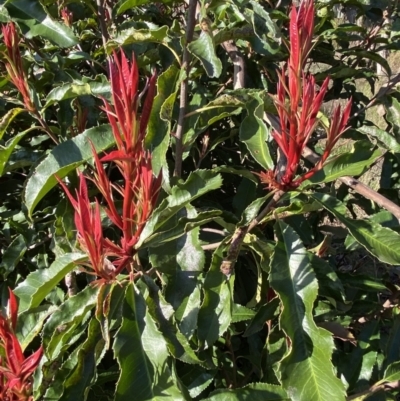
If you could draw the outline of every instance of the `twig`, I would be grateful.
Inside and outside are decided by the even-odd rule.
[[[202,249],[205,250],[213,250],[217,248],[221,245],[222,241],[220,242],[212,243],[204,245],[202,245]]]
[[[64,280],[67,288],[69,298],[77,294],[78,292],[78,288],[76,280],[76,273],[72,271],[66,275]]]
[[[232,62],[234,66],[233,80],[234,86],[233,84],[234,89],[239,89],[244,88],[245,84],[245,65],[243,56],[236,46],[233,41],[227,41],[220,44],[226,51]]]
[[[206,232],[214,233],[222,236],[225,236],[225,232],[222,230],[220,230],[212,228],[202,228],[201,231]]]
[[[400,207],[382,195],[372,189],[355,178],[350,176],[343,176],[338,179],[339,181],[352,188],[356,192],[368,199],[376,203],[381,207],[385,209],[391,213],[400,221]],[[316,163],[319,159],[318,155],[310,149],[306,147],[303,152],[303,156],[312,163]]]
[[[221,264],[220,268],[221,272],[225,274],[228,278],[232,274],[235,264],[240,252],[241,246],[246,235],[249,232],[256,226],[260,223],[260,222],[275,206],[279,201],[284,194],[284,191],[276,191],[272,198],[263,210],[259,214],[256,218],[252,220],[250,224],[247,226],[237,228],[235,232],[232,237],[231,244],[228,250],[226,257]]]
[[[47,134],[53,141],[57,146],[59,143],[58,139],[55,137],[49,126],[45,120],[38,111],[35,110],[34,115],[41,125],[43,129],[43,131],[47,133]]]
[[[187,105],[190,67],[190,54],[188,48],[188,44],[192,41],[193,37],[196,17],[197,0],[189,0],[186,31],[186,43],[183,52],[182,69],[185,70],[186,76],[181,84],[180,91],[180,106],[176,132],[175,133],[176,144],[175,151],[175,163],[174,176],[181,177],[182,171],[183,145],[183,128]]]
[[[372,106],[374,106],[377,101],[386,95],[394,88],[396,84],[400,83],[400,74],[398,74],[391,78],[386,85],[384,85],[380,88],[378,92],[370,101],[366,106],[359,110],[351,116],[351,118],[355,118]]]
[[[379,382],[374,385],[367,390],[364,391],[353,395],[348,397],[347,396],[347,401],[356,400],[361,399],[359,400],[363,400],[367,398],[366,396],[369,396],[381,390],[385,391],[389,391],[396,390],[400,388],[400,381],[392,381],[394,382],[389,382],[378,384]]]
[[[105,23],[105,18],[106,18],[104,5],[105,1],[106,0],[96,0],[97,9],[98,13],[98,17],[101,33],[103,45],[105,51],[106,53],[106,45],[109,38],[107,27]]]

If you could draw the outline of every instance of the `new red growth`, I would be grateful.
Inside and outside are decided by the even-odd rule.
[[[295,178],[300,161],[301,155],[308,141],[319,123],[318,115],[328,88],[329,78],[327,76],[317,92],[315,78],[311,75],[304,72],[305,65],[309,54],[312,48],[312,42],[314,27],[314,15],[315,11],[313,0],[302,0],[298,10],[293,5],[290,14],[289,50],[290,54],[287,68],[283,67],[278,74],[277,96],[274,100],[280,121],[280,130],[273,130],[272,135],[286,160],[286,168],[284,173],[280,174],[277,170],[259,173],[261,181],[270,187],[286,191],[297,188],[303,181],[310,178],[316,171],[320,170],[340,136],[345,131],[351,109],[351,100],[349,100],[342,114],[340,106],[336,106],[327,133],[327,138],[325,150],[318,163],[310,170],[299,177]]]
[[[5,66],[12,82],[18,89],[22,96],[24,104],[27,110],[33,113],[36,109],[31,99],[29,89],[27,78],[22,63],[22,59],[19,48],[20,41],[14,22],[10,22],[2,26],[3,41],[6,47],[6,52],[3,54],[5,58]]]
[[[134,58],[129,62],[124,53],[114,53],[109,65],[113,105],[104,100],[104,107],[118,148],[100,158],[93,147],[95,167],[92,177],[88,178],[96,185],[104,200],[104,210],[111,221],[120,231],[120,242],[115,244],[103,236],[103,231],[99,204],[96,200],[94,209],[89,200],[85,177],[80,174],[80,186],[74,199],[64,184],[62,184],[75,210],[75,223],[81,248],[88,254],[90,260],[89,264],[95,275],[107,282],[112,281],[125,267],[130,272],[133,267],[133,257],[136,252],[135,247],[146,223],[154,208],[161,185],[161,176],[155,177],[152,170],[150,153],[144,148],[144,139],[149,119],[155,92],[156,75],[151,76],[147,84],[147,94],[139,120],[137,111],[139,99],[138,92],[138,70]],[[120,178],[112,182],[104,168],[104,163],[115,165],[119,171]]]
[[[9,290],[8,316],[4,316],[0,313],[0,355],[5,355],[0,357],[0,400],[15,401],[33,401],[32,392],[32,377],[33,373],[39,364],[43,353],[42,346],[34,353],[25,359],[21,346],[16,336],[15,332],[17,324],[17,316],[18,310],[17,301],[12,291]]]

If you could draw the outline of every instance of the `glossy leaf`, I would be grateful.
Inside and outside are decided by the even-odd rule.
[[[379,149],[371,150],[371,144],[363,141],[354,143],[352,151],[334,157],[325,164],[322,170],[318,171],[309,181],[314,184],[323,182],[325,183],[330,182],[347,175],[354,176],[358,176],[363,174],[371,164],[375,162],[381,155],[381,151]]]
[[[151,151],[152,155],[152,166],[154,175],[158,175],[162,168],[166,163],[166,153],[168,149],[170,141],[170,134],[173,105],[176,98],[178,88],[177,83],[179,75],[179,69],[172,65],[157,78],[157,94],[154,100],[150,116],[145,139],[145,147]],[[162,107],[165,110],[161,116]],[[166,109],[170,110],[167,113]]]
[[[177,359],[189,364],[198,364],[201,362],[196,355],[186,338],[179,329],[174,318],[174,311],[171,305],[163,297],[155,283],[149,278],[145,278],[144,281],[149,289],[149,295],[146,299],[146,302],[149,309],[149,312],[163,336],[167,344],[169,352]]]
[[[33,0],[8,0],[4,5],[12,19],[16,21],[20,24],[25,36],[30,39],[37,36],[43,37],[61,47],[70,47],[76,45],[78,41],[72,30],[65,25],[54,20],[45,10],[39,1]]]
[[[187,47],[190,52],[200,61],[209,77],[220,77],[222,70],[222,64],[219,58],[217,57],[213,40],[211,33],[205,30],[202,30],[199,38],[191,42]]]
[[[71,374],[66,379],[64,385],[65,388],[60,401],[74,401],[82,399],[85,399],[85,395],[92,382],[96,374],[96,366],[99,362],[99,358],[103,353],[104,345],[104,341],[102,337],[99,322],[93,318],[89,325],[87,339],[79,349],[77,356],[77,363]]]
[[[311,197],[317,201],[337,218],[342,223],[346,226],[352,236],[372,254],[385,263],[396,265],[400,264],[400,235],[394,231],[388,228],[382,226],[369,220],[354,220],[346,217],[346,208],[339,200],[326,194],[314,193]]]
[[[66,176],[67,174],[92,157],[91,141],[98,153],[110,147],[114,144],[114,138],[109,125],[103,125],[89,129],[73,138],[55,147],[41,162],[35,169],[27,183],[24,194],[25,203],[30,216],[39,202],[54,186],[59,185],[54,175],[57,175],[60,179]]]
[[[222,180],[220,175],[207,170],[198,170],[191,173],[184,183],[179,183],[171,189],[171,195],[168,196],[153,213],[146,225],[139,240],[137,247],[140,247],[145,240],[163,225],[180,210],[188,204],[202,195],[212,190],[219,188],[222,184]]]
[[[119,365],[121,373],[117,384],[115,396],[115,401],[128,401],[132,399],[132,393],[137,401],[154,400],[168,400],[172,401],[181,398],[179,389],[174,384],[168,362],[168,355],[167,344],[155,324],[148,311],[145,301],[138,288],[130,282],[126,289],[126,294],[122,314],[123,319],[121,327],[117,333],[113,349]]]
[[[78,253],[72,253],[68,254],[65,254],[54,261],[48,269],[40,269],[30,273],[24,281],[18,285],[14,292],[19,297],[20,301],[19,312],[21,313],[28,309],[37,307],[44,299],[63,278],[68,273],[76,267],[76,263],[86,259],[85,255]]]
[[[223,259],[222,254],[223,245],[214,251],[210,268],[206,275],[204,286],[204,299],[199,312],[198,319],[198,338],[200,343],[203,348],[207,348],[213,345],[219,336],[223,334],[230,324],[232,316],[232,293],[234,274],[228,281],[224,274],[220,271],[220,266]]]
[[[243,121],[240,127],[240,138],[246,145],[253,158],[265,169],[273,169],[273,162],[269,152],[267,142],[269,135],[269,131],[263,119],[264,111],[264,102],[258,94],[254,94],[252,100],[247,103],[248,116]]]
[[[372,137],[378,139],[380,145],[386,149],[392,152],[400,153],[400,144],[395,137],[388,132],[379,128],[375,126],[368,125],[364,125],[356,130],[364,134]]]
[[[15,108],[10,110],[1,118],[0,123],[0,140],[2,139],[9,125],[15,118],[19,114],[25,110],[22,108]]]
[[[5,146],[0,146],[0,176],[3,175],[4,171],[7,170],[7,164],[9,160],[11,155],[21,139],[32,130],[30,129],[24,131],[19,133],[6,142]]]
[[[280,318],[280,325],[290,339],[290,352],[282,361],[281,367],[282,375],[282,384],[293,401],[325,400],[340,401],[345,400],[345,390],[343,384],[335,375],[331,361],[333,346],[333,341],[329,333],[317,327],[313,319],[313,305],[317,295],[318,285],[310,264],[306,251],[298,236],[291,227],[278,220],[275,226],[278,240],[271,263],[270,284],[281,300],[283,307]]]
[[[67,350],[84,332],[85,328],[84,324],[90,316],[90,312],[95,306],[99,288],[88,286],[82,291],[66,300],[50,318],[46,323],[43,330],[45,353],[50,360],[55,360],[61,354]]]

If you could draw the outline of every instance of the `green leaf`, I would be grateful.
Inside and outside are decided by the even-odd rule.
[[[389,365],[385,371],[383,379],[379,381],[379,383],[388,382],[399,381],[400,379],[400,361],[397,361]]]
[[[206,72],[209,77],[214,77],[218,78],[221,74],[222,70],[222,64],[220,60],[217,56],[215,51],[215,47],[212,36],[209,31],[202,30],[199,38],[191,42],[187,47],[190,52],[201,62]]]
[[[151,0],[120,0],[117,4],[116,6],[117,10],[117,15],[119,15],[126,11],[135,7],[136,7],[150,3],[151,3]],[[160,3],[170,3],[174,0],[161,0]]]
[[[234,274],[228,281],[224,274],[220,271],[220,266],[223,260],[222,251],[225,246],[223,243],[214,251],[212,259],[211,266],[206,276],[204,284],[204,299],[199,312],[198,319],[198,339],[202,348],[208,348],[212,346],[219,336],[225,332],[231,323],[232,313],[232,290],[234,282]]]
[[[247,327],[246,331],[243,335],[244,337],[248,337],[258,332],[264,328],[268,320],[272,320],[276,313],[278,309],[279,303],[279,298],[275,298],[269,302],[261,307],[257,312]]]
[[[22,30],[25,36],[30,39],[37,36],[43,37],[61,47],[70,47],[76,45],[78,41],[72,30],[65,25],[53,20],[46,12],[42,5],[38,0],[8,0],[4,5],[7,9],[11,18],[20,24]]]
[[[314,270],[316,276],[318,280],[319,288],[319,292],[321,296],[328,298],[333,301],[345,302],[345,292],[341,281],[335,271],[327,261],[309,252],[308,251],[308,256],[311,264]]]
[[[88,286],[76,295],[69,298],[59,306],[58,310],[54,313],[46,323],[43,329],[43,343],[46,356],[51,360],[55,359],[64,352],[78,339],[80,335],[84,334],[86,326],[84,324],[90,316],[91,310],[95,307],[99,289],[98,287]]]
[[[176,217],[168,220],[168,223],[163,228],[164,231],[160,231],[152,235],[145,240],[142,245],[146,247],[158,247],[163,245],[167,242],[170,242],[180,237],[185,234],[190,232],[197,228],[196,232],[198,232],[198,227],[218,219],[221,214],[221,210],[212,210],[200,213],[190,214],[194,217],[188,217],[180,210]],[[174,247],[173,243],[166,246]],[[188,210],[189,206],[187,206]]]
[[[15,108],[10,110],[1,118],[0,123],[0,140],[2,139],[9,125],[14,119],[17,115],[26,110],[22,108]]]
[[[157,94],[154,100],[147,128],[145,140],[145,147],[151,151],[152,157],[152,163],[153,173],[157,176],[166,163],[166,153],[169,147],[171,124],[173,105],[175,101],[179,85],[178,84],[179,70],[176,66],[172,65],[157,78]],[[160,114],[163,109],[163,115]]]
[[[50,92],[46,98],[46,103],[44,109],[55,103],[59,102],[63,100],[73,99],[80,96],[93,95],[92,86],[88,83],[81,82],[79,83],[67,83],[61,86],[53,88]],[[108,85],[108,91],[111,89]],[[95,83],[99,86],[98,82]],[[104,91],[104,88],[101,89]]]
[[[87,339],[79,349],[77,356],[77,363],[71,373],[66,379],[64,383],[64,391],[60,401],[71,401],[82,400],[86,398],[87,391],[91,384],[94,382],[96,373],[96,366],[99,361],[99,357],[102,355],[104,347],[104,341],[101,334],[100,323],[95,319],[91,319],[88,330]]]
[[[76,267],[76,263],[81,262],[88,258],[85,255],[78,253],[69,253],[71,254],[66,254],[56,259],[49,268],[43,269],[39,269],[29,274],[25,280],[17,286],[14,292],[20,298],[19,312],[21,313],[31,308],[36,308],[53,289],[65,276],[68,273]]]
[[[386,357],[384,366],[387,366],[391,364],[400,360],[400,315],[396,314],[397,315],[393,316],[390,331],[385,344],[384,351]]]
[[[168,365],[168,352],[166,343],[149,313],[144,299],[139,290],[133,283],[128,283],[126,290],[126,294],[123,306],[121,327],[116,335],[113,349],[119,365],[121,373],[116,388],[115,401],[131,401],[134,394],[135,401],[163,400],[170,401],[182,399],[179,391],[172,379],[172,373]]]
[[[400,153],[400,144],[393,135],[384,130],[382,130],[375,126],[364,125],[356,130],[361,133],[378,139],[380,146],[382,146],[389,151],[396,153]]]
[[[167,282],[164,292],[165,298],[172,306],[176,311],[175,317],[178,322],[181,331],[186,338],[190,338],[197,327],[197,317],[200,306],[200,288],[199,278],[203,270],[205,258],[204,253],[199,242],[199,227],[194,227],[193,229],[185,231],[185,234],[176,239],[164,244],[156,248],[152,248],[149,257],[152,266],[162,273]],[[169,221],[168,225],[179,227],[180,222],[188,216],[199,216],[203,213],[197,214],[193,207],[186,207],[173,216]]]
[[[20,133],[19,133],[6,142],[5,146],[0,146],[0,176],[3,175],[6,165],[14,149],[18,144],[21,139],[28,133],[33,130],[30,128]]]
[[[256,92],[253,97],[247,104],[248,116],[243,121],[240,127],[240,140],[245,143],[250,153],[253,157],[263,168],[268,170],[273,168],[273,162],[269,152],[268,146],[266,142],[269,136],[269,131],[263,120],[264,108],[264,101]]]
[[[278,240],[271,263],[270,284],[281,300],[283,307],[280,318],[280,325],[289,337],[291,341],[290,353],[282,360],[281,367],[283,386],[293,401],[324,401],[328,400],[337,401],[345,401],[345,389],[340,380],[335,376],[331,359],[333,348],[333,341],[331,335],[326,331],[317,327],[313,319],[313,304],[317,297],[318,285],[310,264],[306,251],[298,236],[291,227],[278,220],[275,226]]]
[[[392,125],[393,129],[396,133],[398,133],[400,129],[400,102],[394,97],[390,97],[389,102],[389,104],[385,106],[387,111],[386,118],[388,122]]]
[[[314,184],[323,182],[325,183],[330,182],[347,175],[354,176],[362,175],[374,161],[381,156],[381,151],[378,149],[372,150],[370,142],[362,141],[358,141],[353,144],[353,148],[351,152],[347,152],[336,157],[326,163],[322,170],[318,171],[309,181]]]
[[[224,389],[219,389],[211,393],[207,400],[208,401],[278,401],[290,401],[292,400],[281,386],[274,385],[266,383],[253,383],[243,387],[230,390]],[[311,401],[311,399],[307,400]]]
[[[147,4],[151,1],[149,0],[121,0],[123,1],[119,1],[116,6],[117,8],[117,12],[116,10],[117,15],[119,15],[124,12],[135,7],[141,6],[142,5]]]
[[[152,279],[148,277],[142,277],[149,290],[149,295],[146,299],[146,302],[149,309],[149,312],[163,336],[167,344],[169,351],[173,357],[189,364],[197,364],[201,362],[196,355],[194,351],[190,346],[186,338],[180,331],[176,324],[174,317],[174,310],[170,304],[166,302],[159,289]]]
[[[341,50],[341,53],[348,56],[352,55],[358,57],[356,58],[364,59],[368,59],[373,61],[381,65],[385,70],[389,77],[390,75],[391,77],[391,69],[389,64],[388,61],[377,52],[357,49],[358,50]]]
[[[112,51],[115,47],[121,46],[125,46],[131,44],[138,43],[151,42],[160,43],[166,45],[169,41],[168,34],[169,26],[163,26],[156,29],[141,29],[131,28],[123,30],[113,39],[107,43],[107,50],[108,52]]]
[[[190,173],[190,174],[186,181],[182,183],[179,183],[171,189],[171,195],[164,199],[157,209],[153,212],[144,229],[136,246],[136,248],[142,247],[143,242],[161,227],[180,210],[195,199],[212,190],[219,188],[222,184],[222,180],[220,175],[208,170],[197,170]]]
[[[355,220],[345,217],[346,209],[344,204],[337,199],[326,194],[315,193],[309,196],[321,204],[326,209],[330,212],[342,223],[346,226],[352,236],[372,254],[385,263],[396,265],[400,265],[400,235],[394,231],[381,225],[369,220]]]
[[[2,256],[2,260],[0,266],[1,269],[2,267],[5,271],[4,276],[5,277],[14,270],[16,266],[26,252],[27,248],[25,240],[22,234],[20,234],[13,239],[13,240],[5,250]]]
[[[54,175],[56,175],[60,178],[64,178],[67,174],[92,157],[92,152],[90,142],[92,142],[97,152],[101,152],[115,144],[110,125],[103,125],[97,127],[91,128],[78,135],[72,139],[62,143],[54,148],[36,168],[26,184],[24,195],[24,199],[30,216],[32,215],[34,209],[41,199],[58,183]]]
[[[252,319],[255,315],[256,313],[255,311],[244,306],[239,304],[234,303],[232,309],[232,323],[235,323]]]
[[[17,333],[23,352],[27,347],[41,331],[43,326],[45,322],[48,318],[57,308],[56,306],[43,305],[26,311],[19,315],[17,329]]]
[[[191,397],[195,398],[203,392],[212,382],[217,372],[216,370],[205,370],[204,367],[197,365],[185,365],[183,371],[178,373],[181,380],[188,390]]]

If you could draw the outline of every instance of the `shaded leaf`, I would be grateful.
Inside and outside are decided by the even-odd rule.
[[[17,115],[24,111],[24,109],[22,108],[15,108],[10,110],[1,118],[0,123],[0,140],[2,139],[9,125],[14,119]]]
[[[256,401],[290,401],[292,400],[287,394],[285,390],[280,386],[270,384],[266,383],[253,383],[244,387],[232,390],[222,389],[217,390],[211,393],[207,400],[208,401],[249,401],[247,400]]]

